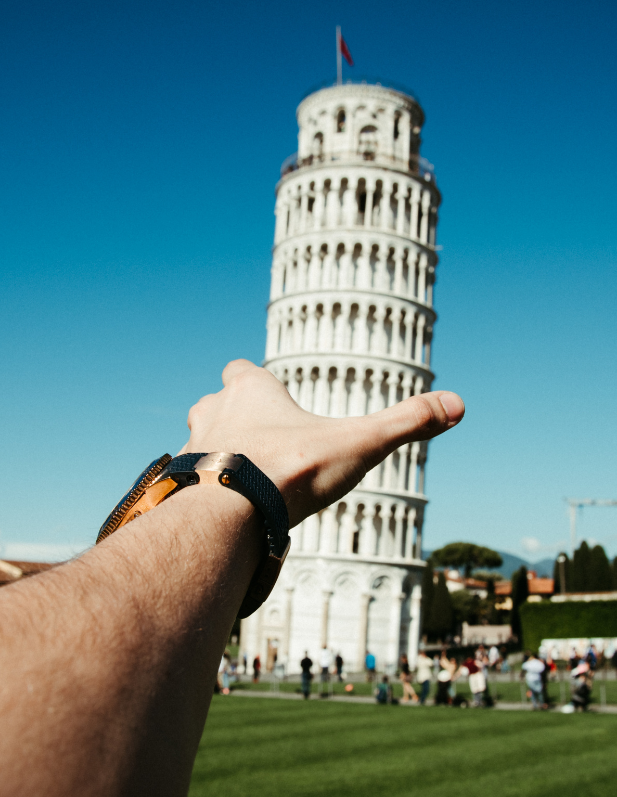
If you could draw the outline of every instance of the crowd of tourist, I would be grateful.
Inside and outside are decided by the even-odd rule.
[[[424,650],[420,651],[413,669],[406,654],[401,655],[398,665],[397,676],[401,684],[403,693],[400,702],[425,705],[430,698],[433,684],[433,704],[438,706],[489,707],[494,703],[489,688],[489,672],[504,673],[511,671],[505,646],[500,649],[494,645],[487,648],[481,644],[471,654],[457,658],[448,654],[446,648],[431,657]],[[527,651],[523,654],[520,676],[526,687],[526,695],[534,710],[547,710],[550,704],[547,688],[548,682],[557,678],[557,649],[549,650],[541,648],[538,653]],[[564,711],[585,710],[589,704],[595,672],[607,662],[592,643],[582,654],[572,647],[567,665],[571,686],[571,699]],[[300,663],[301,673],[301,692],[306,700],[311,694],[315,666],[319,677],[321,697],[327,697],[331,690],[328,685],[333,678],[342,683],[344,679],[344,661],[339,651],[336,655],[325,645],[320,650],[317,663],[313,662],[307,651]],[[238,665],[225,650],[219,669],[215,691],[225,695],[230,694],[230,684],[239,679]],[[377,703],[397,703],[390,676],[384,674],[374,688],[374,695]],[[373,683],[378,679],[376,656],[367,649],[364,663],[366,682]],[[252,681],[259,683],[262,668],[259,654],[252,661]],[[465,690],[457,689],[458,683],[468,683],[470,699]],[[243,660],[244,674],[248,673],[248,663],[244,655]],[[610,663],[617,665],[617,653],[614,653]],[[347,684],[346,691],[353,691],[353,685]]]

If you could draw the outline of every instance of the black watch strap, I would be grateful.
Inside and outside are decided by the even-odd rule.
[[[223,453],[187,453],[171,459],[166,455],[157,461],[157,473],[150,476],[131,504],[129,510],[118,515],[122,501],[109,518],[119,516],[111,529],[108,519],[99,532],[97,543],[121,526],[183,489],[201,482],[218,483],[241,494],[253,504],[263,518],[264,532],[264,547],[260,563],[253,577],[238,614],[239,618],[247,617],[259,608],[271,592],[290,547],[288,512],[282,496],[274,483],[244,455]],[[132,489],[141,484],[140,479]]]
[[[167,478],[173,479],[180,489],[198,483],[202,480],[201,472],[210,470],[218,474],[219,483],[243,495],[259,510],[262,515],[269,534],[272,538],[272,545],[275,552],[281,554],[287,545],[289,534],[289,522],[287,509],[279,490],[267,476],[245,456],[241,454],[229,455],[198,453],[191,453],[178,456],[170,461],[155,480],[160,482]],[[218,468],[219,464],[227,467]]]

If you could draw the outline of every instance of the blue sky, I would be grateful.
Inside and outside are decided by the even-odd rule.
[[[165,451],[175,452],[186,439],[186,411],[202,394],[219,389],[221,368],[238,355],[260,363],[264,350],[275,186],[281,161],[296,149],[295,107],[308,89],[335,78],[334,29],[339,23],[357,64],[344,77],[390,80],[411,87],[427,113],[422,152],[434,165],[443,197],[438,237],[443,249],[436,290],[435,387],[459,391],[468,406],[462,425],[430,446],[426,547],[464,538],[537,559],[552,555],[569,535],[564,496],[617,498],[616,243],[615,51],[617,6],[610,2],[426,3],[313,2],[309,6],[286,3],[108,2],[24,2],[4,4],[0,52],[2,123],[0,130],[0,292],[2,449],[5,463],[0,496],[0,553],[48,558],[90,545],[102,520],[144,464]],[[586,509],[578,529],[617,556],[617,509]]]

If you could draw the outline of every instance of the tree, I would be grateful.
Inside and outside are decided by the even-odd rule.
[[[503,563],[502,557],[496,551],[470,543],[455,542],[433,552],[432,557],[437,564],[444,566],[449,566],[464,570],[466,577],[470,577],[473,570],[477,568],[493,568],[500,567]]]
[[[596,545],[591,550],[589,554],[587,591],[610,591],[612,588],[612,569],[604,549],[601,545]]]
[[[454,621],[456,628],[458,634],[464,621],[471,625],[475,625],[479,623],[480,617],[480,598],[476,595],[464,589],[455,591],[451,595],[451,599],[453,607]]]
[[[446,582],[444,573],[440,572],[438,575],[437,583],[434,587],[433,599],[429,614],[427,631],[428,635],[436,639],[445,640],[446,636],[452,632],[453,626],[453,609],[451,597]]]
[[[572,572],[571,585],[568,590],[571,592],[584,592],[588,590],[588,586],[590,571],[590,551],[587,543],[583,541],[578,549],[574,552]]]
[[[512,601],[512,609],[510,615],[510,623],[513,635],[517,637],[519,641],[522,641],[522,629],[519,611],[519,607],[527,600],[529,593],[527,568],[523,566],[512,575],[512,591],[511,595]]]
[[[421,588],[422,592],[421,599],[422,621],[422,633],[428,635],[429,631],[429,622],[435,589],[434,582],[434,566],[432,557],[429,557],[422,575],[422,583]]]
[[[612,588],[613,590],[617,590],[617,558],[616,556],[613,560],[612,565]]]
[[[564,587],[563,592],[571,591],[572,563],[567,554],[563,552],[558,555],[555,561],[553,570],[554,588],[554,593],[558,594],[562,592],[561,583],[561,575],[562,571],[561,566],[558,560],[560,556],[565,556],[565,562],[563,563],[564,583]]]

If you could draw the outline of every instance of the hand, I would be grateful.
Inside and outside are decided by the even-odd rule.
[[[223,372],[224,388],[218,393],[205,396],[190,410],[188,420],[191,437],[180,453],[222,451],[245,454],[277,485],[287,504],[291,528],[308,516],[338,500],[358,484],[365,474],[403,444],[435,437],[459,423],[465,412],[463,401],[454,392],[438,391],[409,398],[394,406],[368,416],[337,419],[318,416],[301,409],[291,397],[283,384],[267,371],[245,360],[237,360],[228,364]]]

